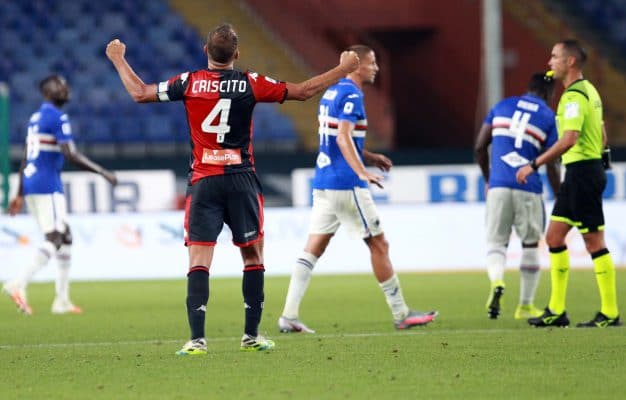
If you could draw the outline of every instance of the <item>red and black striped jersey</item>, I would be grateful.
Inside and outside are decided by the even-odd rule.
[[[250,171],[254,171],[254,164],[252,140],[253,134],[252,114],[257,102],[283,102],[287,95],[286,83],[276,81],[268,77],[252,72],[243,72],[235,70],[214,70],[205,69],[192,72],[185,72],[158,84],[157,95],[160,102],[184,100],[192,147],[189,179],[192,184],[203,177]]]

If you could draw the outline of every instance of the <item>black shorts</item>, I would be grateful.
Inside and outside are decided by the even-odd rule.
[[[263,236],[263,198],[261,184],[254,172],[244,172],[202,178],[193,185],[188,186],[185,207],[185,245],[199,245],[214,246],[225,222],[229,226],[233,236],[233,243],[238,246],[244,247],[260,240]]]
[[[601,160],[588,160],[567,164],[565,178],[558,192],[550,220],[564,222],[579,229],[581,233],[593,232],[604,229],[604,218],[602,206],[602,195],[607,183],[606,175]]]

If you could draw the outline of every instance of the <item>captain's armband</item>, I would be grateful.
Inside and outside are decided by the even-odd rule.
[[[168,92],[168,81],[162,81],[164,82],[159,82],[157,89],[157,96],[159,101],[162,102],[169,102],[170,100]]]

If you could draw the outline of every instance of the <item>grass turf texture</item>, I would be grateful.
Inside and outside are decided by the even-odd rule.
[[[518,273],[508,271],[503,314],[499,320],[487,320],[484,306],[489,286],[485,273],[400,274],[404,292],[409,304],[418,309],[438,308],[441,317],[432,325],[403,332],[395,332],[382,294],[371,275],[315,276],[302,308],[302,319],[319,333],[313,335],[279,334],[276,326],[289,278],[266,278],[266,301],[261,331],[277,341],[276,350],[263,353],[241,353],[238,348],[243,326],[243,309],[239,279],[212,279],[207,319],[208,356],[181,357],[173,355],[189,337],[184,307],[185,281],[80,282],[72,285],[73,299],[86,310],[83,315],[52,315],[49,311],[54,289],[51,284],[32,284],[28,294],[35,313],[31,318],[19,314],[5,295],[0,304],[0,399],[275,399],[317,399],[502,398],[517,399],[540,398],[618,398],[626,391],[626,329],[536,329],[512,318],[518,297]],[[600,305],[592,270],[574,270],[570,275],[568,311],[573,323],[592,318]],[[623,315],[626,309],[626,269],[617,272],[618,297]],[[549,276],[544,270],[536,302],[540,308],[548,302]]]

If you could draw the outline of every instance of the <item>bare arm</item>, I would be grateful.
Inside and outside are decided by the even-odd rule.
[[[379,175],[373,174],[367,171],[360,158],[351,136],[351,133],[354,127],[354,124],[345,120],[340,120],[338,128],[337,144],[343,156],[348,164],[361,180],[367,181],[368,183],[372,183],[382,188],[381,182],[383,178]]]
[[[27,150],[25,148],[23,157],[21,161],[19,170],[18,175],[18,188],[16,196],[11,200],[8,207],[8,211],[9,215],[13,216],[19,213],[23,206],[23,172],[26,165],[27,154]]]
[[[490,175],[490,170],[488,148],[491,143],[492,139],[492,125],[484,123],[481,127],[477,136],[476,142],[474,147],[474,151],[475,159],[479,166],[481,170],[485,183],[488,184]]]
[[[346,51],[341,54],[339,65],[328,71],[300,83],[294,83],[286,82],[288,92],[286,100],[297,100],[304,101],[319,93],[343,77],[357,69],[359,65],[359,59],[356,53],[352,51]]]
[[[106,54],[115,67],[124,86],[135,102],[141,103],[158,101],[157,94],[157,84],[145,84],[134,71],[125,58],[125,51],[126,47],[124,43],[117,39],[108,43],[106,50]]]
[[[107,170],[91,160],[77,150],[72,140],[60,145],[63,153],[68,160],[83,169],[89,171],[94,172],[104,177],[107,181],[113,185],[117,185],[117,179],[113,172]]]
[[[558,159],[563,154],[573,146],[575,145],[580,133],[581,132],[569,130],[564,132],[562,137],[551,147],[547,151],[543,153],[534,160],[534,169],[532,163],[524,166],[519,169],[516,176],[518,183],[526,183],[526,178],[533,173],[542,165]]]

